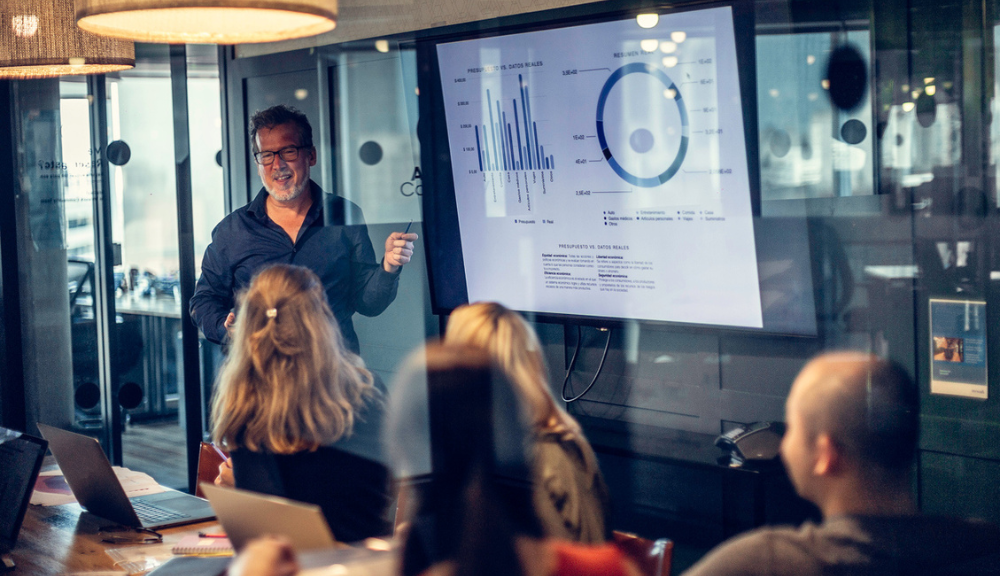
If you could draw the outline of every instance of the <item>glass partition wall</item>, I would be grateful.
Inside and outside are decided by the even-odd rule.
[[[136,68],[108,81],[109,160],[114,238],[122,256],[116,267],[117,288],[116,309],[121,318],[119,340],[122,359],[121,385],[137,385],[134,406],[128,407],[123,427],[123,464],[128,468],[148,471],[163,484],[186,488],[188,479],[184,397],[186,392],[181,324],[188,321],[181,294],[181,250],[193,250],[197,264],[209,241],[211,230],[223,214],[220,97],[216,48],[196,45],[186,49],[186,78],[172,78],[169,47],[151,44],[143,48]],[[176,156],[176,135],[177,115],[173,82],[183,82],[187,93],[185,121],[189,135],[194,246],[181,246],[178,235],[178,160]],[[200,395],[200,387],[196,384],[192,393]],[[202,427],[200,414],[194,425]]]
[[[165,486],[188,489],[181,323],[185,321],[180,293],[175,144],[175,119],[169,52],[167,46],[139,45],[136,68],[108,77],[14,82],[16,134],[21,140],[18,167],[22,189],[16,200],[25,216],[18,221],[18,247],[24,327],[27,424],[44,422],[98,437],[116,464],[150,474]],[[212,227],[222,215],[221,116],[216,47],[193,47],[187,51],[189,73],[180,79],[194,96],[188,119],[194,143],[191,166],[198,198],[195,247],[203,251]],[[111,270],[103,270],[97,254],[103,240],[111,242]],[[113,347],[114,369],[102,366],[102,341]],[[115,326],[113,337],[100,328],[102,314],[110,314]],[[106,147],[101,154],[93,153],[98,130],[106,131]],[[97,288],[102,273],[113,279],[107,295]],[[105,201],[110,221],[96,225]],[[100,303],[107,296],[114,305],[112,313]],[[106,173],[107,193],[97,193]],[[197,381],[193,392],[201,395]],[[101,229],[110,233],[102,240]]]

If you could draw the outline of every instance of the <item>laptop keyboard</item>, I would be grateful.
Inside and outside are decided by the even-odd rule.
[[[131,502],[138,517],[145,523],[158,523],[178,519],[183,519],[189,516],[139,499],[132,499]]]

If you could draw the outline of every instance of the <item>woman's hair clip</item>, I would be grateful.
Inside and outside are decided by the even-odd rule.
[[[266,310],[266,316],[269,318],[276,318],[277,316],[277,312],[276,308],[270,308]]]

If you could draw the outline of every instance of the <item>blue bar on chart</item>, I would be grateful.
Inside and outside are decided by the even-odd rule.
[[[497,142],[495,132],[496,131],[492,129],[493,160],[494,160],[493,167],[499,167],[497,148]],[[488,106],[488,111],[489,109],[490,126],[493,127],[495,126],[492,115],[492,106]],[[484,125],[484,137],[485,135],[486,129]],[[487,91],[488,100],[489,98],[489,91]]]
[[[485,124],[483,128],[484,139],[483,143],[484,147],[483,153],[485,157],[486,161],[486,166],[487,170],[491,170],[490,156],[489,149],[489,144],[485,139],[486,129]]]
[[[483,153],[480,146],[479,131],[478,126],[475,126],[476,145],[478,157],[479,165],[479,171],[483,173]]]
[[[486,94],[489,123],[482,125],[482,140],[479,135],[479,125],[475,126],[476,132],[476,144],[481,171],[499,171],[552,169],[554,165],[553,155],[545,156],[543,145],[539,145],[537,125],[532,118],[528,85],[519,73],[518,80],[521,99],[519,105],[517,97],[512,99],[513,123],[507,121],[506,111],[502,109],[500,100],[492,100],[490,91],[486,89]],[[493,151],[492,159],[490,153],[491,144]],[[494,106],[496,114],[494,119]]]
[[[520,131],[518,128],[517,133],[518,166],[518,169],[522,169],[523,165],[523,149],[521,143]],[[517,102],[514,98],[513,102],[514,120],[515,126],[519,126],[518,121],[517,106]]]
[[[500,141],[500,145],[503,161],[504,170],[509,170],[508,158],[509,158],[506,141],[503,131],[503,127],[506,123],[505,116],[501,111],[500,103],[496,102],[497,112],[497,120],[498,118],[497,130],[499,133],[498,137]]]

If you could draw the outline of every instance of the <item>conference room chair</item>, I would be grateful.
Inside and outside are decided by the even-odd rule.
[[[664,538],[653,540],[646,539],[633,534],[620,531],[613,531],[613,543],[619,550],[633,561],[643,576],[669,576],[672,562],[673,543],[670,539]]]
[[[202,498],[206,498],[200,487],[201,482],[213,483],[218,475],[220,465],[225,461],[224,455],[219,452],[211,442],[201,442],[200,446],[195,495]]]

